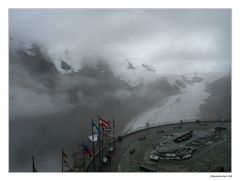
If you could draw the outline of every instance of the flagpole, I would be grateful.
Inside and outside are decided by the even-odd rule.
[[[115,124],[114,118],[112,119],[113,123],[113,140],[115,140]],[[115,149],[115,141],[113,143],[114,151]]]
[[[83,171],[85,171],[85,155],[83,145],[84,145],[84,141],[82,141],[82,161],[83,167]]]
[[[108,150],[110,147],[110,142],[111,136],[110,138],[111,132],[111,126],[110,126],[108,132],[109,132],[108,137]],[[108,122],[110,123],[110,121]],[[112,124],[108,124],[110,125]]]
[[[104,135],[103,132],[104,134],[104,129],[102,128],[100,128],[100,120],[99,122],[100,118],[100,115],[98,115],[98,121],[99,127],[101,130],[101,144],[102,150],[100,154],[101,156],[101,163],[102,163],[104,152],[104,148],[103,150],[104,145],[104,141],[103,143],[104,139]]]
[[[36,172],[35,163],[34,154],[32,157],[32,172]]]
[[[102,130],[101,141],[102,142],[101,145],[103,149],[102,150],[101,155],[102,160],[104,156],[104,148],[105,150],[104,145],[104,128],[100,129]]]
[[[98,135],[98,139],[99,151],[98,156],[99,154],[99,166],[101,166],[102,162],[101,153],[100,149],[101,151],[101,139],[100,141],[101,135],[101,131]],[[99,120],[100,116],[98,114],[98,127],[100,131],[101,127],[100,129],[100,124]]]
[[[62,150],[62,173],[64,171],[63,164],[63,147]]]
[[[34,156],[32,156],[32,172],[34,172]]]
[[[105,133],[104,136],[104,148],[105,146],[104,152],[105,157],[107,153],[107,127],[106,129],[104,128]]]
[[[93,119],[91,119],[92,123],[91,127],[92,129],[92,144],[93,158],[93,170],[95,173],[95,154],[94,143],[94,139],[93,126]]]

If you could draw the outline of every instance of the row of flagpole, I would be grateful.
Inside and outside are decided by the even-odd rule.
[[[96,169],[96,165],[95,158],[96,160],[95,147],[95,142],[98,142],[98,159],[99,161],[98,166],[100,166],[103,164],[104,154],[104,148],[105,146],[109,152],[109,148],[115,149],[115,142],[114,144],[114,148],[110,147],[111,137],[111,128],[110,121],[106,121],[108,120],[101,118],[98,114],[98,122],[97,126],[92,118],[91,121],[91,136],[88,136],[88,137],[92,143],[92,151],[89,149],[85,142],[86,141],[82,141],[81,148],[82,146],[81,152],[82,150],[82,167],[84,172],[85,170],[85,154],[89,155],[92,159],[93,165],[93,170],[95,173]],[[70,165],[68,161],[68,156],[62,147],[61,154],[61,171],[64,172],[64,168],[66,167],[70,167]],[[37,172],[37,170],[35,166],[35,158],[36,157],[32,156],[32,170],[33,172]],[[115,136],[115,123],[113,118],[112,120],[112,128],[113,126],[112,132],[112,136]],[[94,129],[94,127],[97,131],[97,135],[95,134]],[[107,144],[106,135],[108,136],[108,142]]]
[[[98,116],[98,127],[94,122],[92,118],[91,122],[92,120],[92,139],[89,139],[92,141],[93,159],[93,169],[94,173],[96,170],[96,166],[95,159],[96,159],[95,154],[95,142],[98,141],[99,151],[98,156],[99,162],[99,166],[103,165],[102,164],[104,153],[104,139],[107,143],[106,138],[106,134],[108,131],[108,145],[107,149],[111,148],[110,147],[110,142],[111,130],[110,121],[105,120]],[[98,135],[94,134],[94,126],[98,132]],[[113,127],[115,127],[114,118],[113,121]],[[114,135],[116,133],[113,133],[113,137]],[[105,144],[106,147],[106,143]]]

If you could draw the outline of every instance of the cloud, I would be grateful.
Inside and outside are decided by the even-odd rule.
[[[66,48],[71,54],[71,60],[69,60],[75,69],[80,68],[83,57],[102,58],[111,61],[115,57],[123,56],[128,57],[142,57],[148,61],[153,61],[160,65],[162,60],[171,60],[180,61],[186,65],[184,61],[214,61],[220,64],[227,61],[230,67],[231,59],[231,9],[155,9],[151,10],[147,9],[51,9],[10,9],[9,14],[10,26],[9,30],[11,36],[22,41],[39,41],[46,46],[49,52],[59,65],[59,56],[63,55]],[[170,63],[176,70],[178,68]]]
[[[71,107],[71,106],[68,102],[68,98],[66,94],[57,94],[53,95],[45,93],[39,93],[35,91],[32,89],[22,87],[22,86],[17,85],[15,86],[11,86],[10,95],[10,119],[14,121],[28,118],[27,119],[44,115],[49,114],[57,113],[63,111],[68,111]]]

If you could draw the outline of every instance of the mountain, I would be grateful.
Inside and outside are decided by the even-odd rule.
[[[142,68],[143,66],[147,71],[152,72],[156,71],[154,70],[156,69],[152,66],[146,64],[142,64]]]
[[[136,69],[131,62],[126,59],[126,61],[128,64],[127,68],[129,69],[136,70]]]
[[[112,67],[114,73],[116,77],[127,82],[127,83],[133,87],[134,87],[145,84],[145,83],[152,82],[160,78],[161,78],[153,65],[146,63],[146,60],[134,58],[123,59],[121,58],[115,58],[113,61],[115,62],[115,66]]]
[[[61,61],[61,69],[67,71],[72,71],[73,70],[72,66],[71,66],[66,62],[62,60]]]
[[[16,52],[15,58],[11,57],[14,55],[10,52],[10,63],[15,60],[17,62],[14,62],[23,65],[29,72],[39,74],[49,73],[53,74],[57,73],[57,69],[55,65],[51,60],[51,59],[47,54],[43,53],[43,51],[39,45],[34,43],[35,44],[31,44],[28,46],[23,47]]]
[[[206,91],[211,94],[205,101],[205,104],[201,105],[200,109],[202,118],[207,119],[213,120],[216,119],[222,119],[231,120],[231,74],[229,74],[225,76],[208,84],[206,88]]]

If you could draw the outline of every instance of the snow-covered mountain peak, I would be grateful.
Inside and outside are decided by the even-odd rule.
[[[142,59],[138,59],[134,58],[133,59],[127,58],[129,59],[123,58],[117,58],[115,59],[114,60],[114,66],[112,66],[115,76],[127,82],[132,86],[134,86],[148,82],[154,81],[158,77],[156,72],[154,66],[144,62]]]

